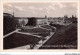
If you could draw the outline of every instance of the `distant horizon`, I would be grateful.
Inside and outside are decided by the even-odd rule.
[[[20,16],[14,16],[14,17],[20,17]],[[47,17],[51,17],[51,16],[48,16],[46,15]],[[60,17],[64,17],[65,15]],[[29,17],[29,16],[25,16],[25,17]],[[40,18],[46,17],[44,16]],[[32,17],[35,17],[35,16],[32,16]],[[10,13],[8,13],[9,15]],[[13,15],[12,13],[11,15]],[[75,17],[75,15],[73,15]],[[71,18],[72,16],[70,16]],[[30,16],[31,17],[31,16]],[[57,16],[58,17],[58,16]],[[67,17],[68,17],[68,16]],[[76,17],[77,17],[77,16]]]

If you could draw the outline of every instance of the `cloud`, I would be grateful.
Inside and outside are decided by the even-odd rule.
[[[10,13],[12,13],[12,8],[13,8],[12,4],[6,3],[4,3],[3,8],[3,12]]]
[[[35,7],[31,6],[30,6],[28,8],[33,10],[37,9]]]
[[[74,5],[74,7],[78,5],[76,4],[72,4],[73,7]]]
[[[12,13],[12,10],[6,9],[5,8],[3,12],[10,13]]]
[[[45,16],[43,15],[47,14],[47,16],[55,16],[53,17],[57,16],[55,17],[60,16],[69,15],[69,16],[73,14],[76,14],[77,12],[77,7],[76,3],[64,3],[54,2],[56,3],[52,2],[54,3],[44,3],[46,4],[42,3],[34,3],[36,4],[32,3],[26,3],[28,4],[24,3],[9,3],[4,5],[4,11],[7,12],[11,13],[10,12],[12,13],[14,11],[16,15],[14,16],[24,16],[22,17],[26,16],[24,17],[29,16]]]
[[[13,7],[12,4],[6,3],[5,2],[3,6],[6,7],[10,7],[8,8]]]
[[[49,11],[50,11],[50,8],[48,7],[45,8]]]
[[[53,3],[50,5],[55,6],[56,3]]]
[[[56,9],[52,6],[48,6],[48,8],[52,9]]]
[[[58,3],[60,2],[56,3],[60,8],[62,8],[66,7],[66,5],[62,3]]]
[[[65,5],[65,4],[59,2],[55,2],[51,5],[53,6],[57,6],[61,8],[67,7]]]
[[[45,12],[48,14],[51,12],[47,11]]]
[[[76,5],[75,3],[70,5],[75,8],[77,7],[77,4]]]
[[[37,8],[42,11],[44,9],[42,8]]]
[[[23,11],[23,8],[19,6],[15,6],[13,7],[19,11]]]
[[[14,7],[10,4],[5,4],[9,7]]]
[[[32,11],[32,13],[36,15],[37,13],[38,12]]]

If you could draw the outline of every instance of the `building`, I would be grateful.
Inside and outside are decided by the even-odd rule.
[[[67,25],[71,24],[72,23],[77,23],[77,19],[75,15],[75,18],[72,14],[72,17],[68,18],[67,16],[61,17],[53,17],[55,18],[51,17],[48,17],[48,22],[50,25],[50,23],[54,24]]]
[[[21,23],[24,19],[25,23],[25,26],[36,26],[48,24],[47,21],[47,16],[43,17],[15,17],[18,21],[19,19],[19,23]]]
[[[49,25],[50,23],[54,24],[67,25],[68,25],[74,22],[77,22],[77,18],[72,15],[73,16],[69,18],[68,16],[60,17],[47,17],[45,14],[45,17],[17,17],[15,18],[19,20],[19,24],[20,23],[24,20],[25,22],[25,26],[33,26],[46,25],[46,24]]]

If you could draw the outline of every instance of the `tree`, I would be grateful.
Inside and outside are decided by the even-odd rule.
[[[15,30],[16,29],[16,25],[20,25],[19,24],[17,21],[16,19],[15,21],[15,17],[11,17],[7,15],[8,16],[4,16],[3,19],[3,32],[4,30],[3,35],[4,35],[9,33]]]
[[[25,26],[25,22],[26,21],[22,20],[21,25],[24,26]]]

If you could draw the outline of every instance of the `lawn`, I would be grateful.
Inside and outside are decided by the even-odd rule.
[[[2,48],[7,49],[18,47],[31,44],[35,42],[37,42],[41,39],[34,36],[27,35],[16,33],[14,33],[8,36],[3,39],[3,45],[4,47]]]
[[[48,33],[52,32],[52,30],[49,30],[38,27],[39,28],[35,27],[37,28],[29,29],[24,29],[24,28],[19,31],[21,32],[32,33],[43,33],[47,32]]]
[[[67,26],[65,26],[55,25],[57,29],[57,30],[53,36],[41,47],[39,48],[42,49],[77,49],[77,24],[71,24]],[[69,46],[72,45],[74,47],[53,47],[55,45],[65,45]],[[46,46],[50,45],[51,47],[42,47],[44,46],[48,45]],[[60,27],[60,28],[59,29],[59,27]],[[51,45],[52,45],[53,46],[51,46]]]
[[[46,32],[42,33],[34,34],[32,35],[36,35],[40,36],[45,37],[50,35],[50,32]]]

